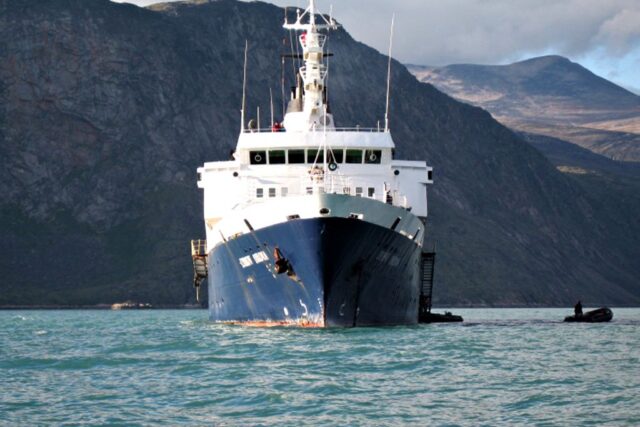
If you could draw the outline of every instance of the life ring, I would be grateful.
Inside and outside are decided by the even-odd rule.
[[[337,170],[338,166],[337,163],[333,162],[331,162],[330,164],[329,162],[328,168],[330,171],[334,171]]]

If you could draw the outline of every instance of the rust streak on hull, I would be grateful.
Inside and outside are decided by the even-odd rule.
[[[313,328],[324,328],[325,324],[324,321],[313,321],[306,319],[300,319],[296,320],[279,321],[265,320],[236,321],[220,322],[225,324],[242,326],[263,328],[278,327],[290,327]]]

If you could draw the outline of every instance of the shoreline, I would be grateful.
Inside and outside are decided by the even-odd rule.
[[[0,310],[109,310],[116,311],[139,310],[161,310],[165,309],[196,310],[207,310],[208,307],[188,304],[172,305],[168,304],[149,307],[140,307],[142,308],[133,307],[117,309],[113,309],[111,304],[97,304],[95,305],[0,305]],[[471,305],[463,306],[441,306],[433,307],[434,312],[441,310],[476,309],[569,309],[573,310],[573,306],[563,305],[546,306],[528,305],[517,305],[501,306],[479,305],[475,306]],[[593,306],[587,303],[586,308],[610,307],[608,308],[639,308],[640,306],[633,306],[619,305],[609,306],[605,305]]]
[[[111,304],[98,304],[94,305],[0,305],[0,310],[107,310],[116,311],[139,310],[150,310],[173,309],[193,310],[208,309],[205,307],[194,305],[188,305],[184,304],[180,305],[161,305],[149,307],[137,308],[134,307],[117,309],[113,309]]]

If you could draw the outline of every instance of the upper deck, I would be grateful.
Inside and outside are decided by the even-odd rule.
[[[316,148],[325,144],[330,147],[394,149],[395,145],[390,133],[376,128],[366,128],[355,127],[351,128],[336,128],[312,131],[287,131],[257,130],[240,133],[237,145],[237,150],[256,149],[269,149],[299,147],[312,147]]]

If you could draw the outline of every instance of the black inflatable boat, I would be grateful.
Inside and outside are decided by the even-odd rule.
[[[463,320],[462,316],[452,314],[452,313],[447,311],[443,314],[439,313],[426,312],[428,313],[420,313],[419,318],[419,323],[439,323],[458,322],[462,322]]]
[[[603,322],[607,322],[611,320],[613,316],[613,312],[608,308],[605,307],[590,311],[580,315],[574,315],[565,317],[564,322],[585,322],[592,323]]]

